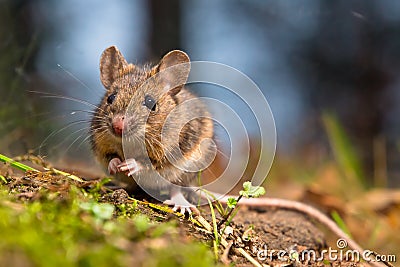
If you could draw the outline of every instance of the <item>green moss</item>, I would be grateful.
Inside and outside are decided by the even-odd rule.
[[[148,216],[133,211],[138,204],[124,204],[124,209],[131,212],[119,212],[111,203],[100,203],[95,201],[96,197],[91,196],[88,192],[78,188],[72,187],[67,195],[43,191],[40,199],[28,202],[23,202],[16,197],[15,193],[10,194],[6,186],[1,186],[0,191],[0,266],[108,266],[132,266],[133,261],[142,266],[215,266],[214,261],[208,247],[197,242],[191,241],[182,242],[179,236],[176,222],[152,222]]]

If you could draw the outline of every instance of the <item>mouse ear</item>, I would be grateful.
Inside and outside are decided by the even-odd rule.
[[[190,59],[188,55],[184,52],[179,50],[173,50],[165,55],[161,60],[158,66],[158,71],[161,72],[160,75],[163,85],[169,89],[168,93],[174,95],[178,93],[186,82],[188,78],[190,70]]]
[[[106,89],[109,89],[113,83],[121,74],[124,68],[125,68],[129,65],[121,53],[116,46],[110,46],[102,53],[100,61],[100,77],[101,81]]]

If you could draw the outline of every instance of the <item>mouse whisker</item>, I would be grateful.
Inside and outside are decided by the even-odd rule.
[[[92,126],[93,130],[97,130],[98,128],[103,127],[108,128],[108,121],[104,119],[99,117],[100,118],[94,117],[96,118],[93,118],[92,122],[95,122],[99,125]]]
[[[69,110],[70,114],[81,113],[92,114],[96,114],[96,112],[92,110],[70,110],[70,112]]]
[[[79,136],[75,138],[73,142],[71,142],[71,143],[64,152],[67,153],[76,142],[85,135],[86,137],[88,133],[84,132],[79,135]],[[80,129],[79,130],[75,132],[70,135],[71,137],[74,134],[79,132],[88,130],[89,127],[84,127],[86,128]],[[81,146],[76,147],[78,148]],[[81,143],[82,145],[82,142]]]
[[[34,93],[42,95],[42,97],[47,98],[54,98],[68,100],[82,104],[86,105],[93,108],[103,111],[101,108],[87,101],[80,99],[68,96],[66,96],[50,93],[31,90],[30,93]]]
[[[62,64],[57,64],[57,66],[71,77],[87,89],[91,92],[98,92],[92,88],[91,88],[88,86],[80,79],[75,75],[71,73],[71,72],[67,70],[62,66],[60,65]],[[96,93],[96,96],[100,96],[100,95]]]
[[[93,128],[91,129],[89,135],[90,133],[90,137],[95,137],[95,136],[101,140],[103,140],[105,135],[107,134],[107,130],[108,128],[107,126],[104,126],[94,129]]]
[[[62,147],[60,146],[67,142],[69,138],[77,133],[87,130],[90,127],[84,127],[79,129],[78,129],[70,133],[65,137],[63,141],[59,142],[60,143],[56,145],[55,148]],[[71,145],[68,147],[69,148]]]
[[[65,130],[73,126],[86,123],[89,121],[83,120],[79,120],[77,121],[76,121],[69,123],[65,126],[60,129],[54,131],[47,136],[42,142],[39,147],[39,155],[41,150],[45,145],[46,143],[51,137],[55,136]]]
[[[87,127],[80,128],[77,130],[73,131],[73,132],[68,134],[64,139],[57,144],[52,146],[51,148],[57,150],[58,150],[65,144],[70,141],[70,137],[80,132],[85,131],[77,137],[71,144],[69,144],[67,148],[63,150],[62,156],[63,155],[65,155],[70,149],[77,140],[85,135],[87,135],[87,133],[90,127],[89,126]],[[44,144],[40,146],[39,150],[39,154],[41,154],[40,150],[41,151],[44,145]]]

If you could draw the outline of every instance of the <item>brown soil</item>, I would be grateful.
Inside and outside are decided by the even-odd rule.
[[[305,251],[316,251],[318,257],[322,249],[327,248],[324,234],[313,223],[309,218],[297,212],[286,210],[267,210],[242,207],[230,225],[231,232],[224,238],[232,244],[229,250],[220,246],[220,260],[225,263],[235,263],[235,266],[254,266],[238,252],[240,248],[244,250],[264,266],[326,266],[323,261],[316,261],[295,257]],[[16,197],[25,201],[35,201],[40,199],[42,189],[59,192],[61,196],[68,194],[71,182],[80,187],[91,189],[98,181],[91,181],[80,183],[44,172],[42,173],[29,173],[19,177],[11,174],[12,179],[8,184],[9,191],[14,193]],[[197,239],[212,246],[213,235],[197,225],[182,217],[176,217],[171,213],[149,207],[149,205],[139,203],[137,207],[141,212],[158,221],[178,220],[182,240],[187,239],[188,235],[193,239]],[[105,190],[101,191],[101,201],[111,203],[117,206],[124,203],[133,203],[124,189],[118,189],[113,191]],[[345,262],[331,262],[330,266],[366,266],[359,263]],[[203,210],[202,215],[211,225],[212,221],[209,210]],[[135,264],[141,259],[135,258]],[[140,196],[139,201],[146,196]],[[7,172],[12,173],[11,167]],[[291,251],[291,256],[287,253]]]

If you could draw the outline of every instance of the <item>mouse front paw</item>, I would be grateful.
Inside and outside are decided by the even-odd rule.
[[[127,176],[130,176],[140,171],[142,168],[141,164],[140,164],[134,159],[126,159],[124,162],[120,163],[117,167],[119,171],[128,173],[127,174]]]
[[[114,175],[118,172],[119,172],[118,164],[119,165],[123,162],[118,158],[114,158],[112,159],[111,159],[108,165],[108,171],[110,175]]]

